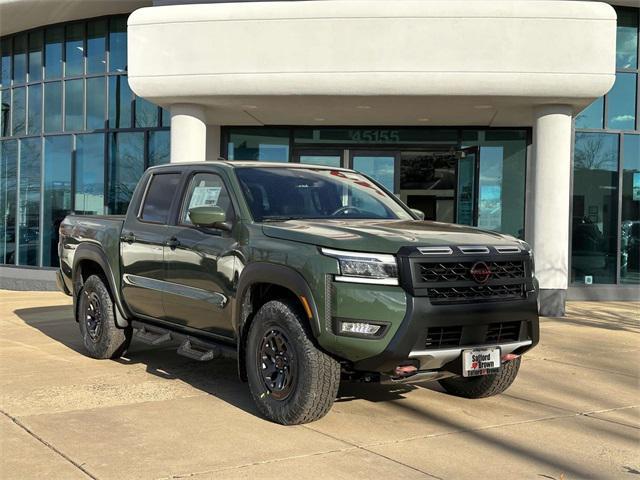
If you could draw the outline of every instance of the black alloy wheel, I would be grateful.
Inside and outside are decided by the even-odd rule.
[[[260,343],[256,357],[258,363],[257,367],[262,379],[264,386],[272,398],[278,400],[283,400],[287,399],[295,387],[296,377],[297,373],[296,368],[296,362],[294,350],[284,332],[278,328],[273,328],[265,333]]]

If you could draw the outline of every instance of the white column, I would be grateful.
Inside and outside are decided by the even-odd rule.
[[[207,130],[205,122],[205,115],[203,106],[191,104],[175,104],[170,107],[171,117],[171,163],[205,161],[206,157],[206,144]]]
[[[534,250],[536,266],[536,275],[540,284],[540,314],[554,316],[563,316],[568,279],[569,234],[571,147],[571,123],[572,109],[565,105],[545,105],[535,109],[534,114],[533,145],[533,165],[531,182],[533,206],[527,210],[532,217],[528,223],[532,227],[528,237]]]

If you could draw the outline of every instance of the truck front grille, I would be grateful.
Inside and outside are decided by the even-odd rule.
[[[462,326],[455,326],[453,327],[433,327],[428,329],[425,342],[425,348],[430,349],[449,347],[456,347],[460,345],[462,330]]]
[[[486,343],[499,343],[519,340],[520,335],[521,321],[513,321],[511,322],[503,322],[490,324],[486,336]]]
[[[524,284],[513,284],[509,285],[489,285],[473,286],[428,288],[428,296],[436,303],[441,302],[462,302],[470,300],[497,299],[515,299],[522,298],[524,294]]]
[[[450,262],[445,263],[418,263],[419,273],[422,282],[432,283],[433,282],[443,283],[459,281],[473,281],[470,273],[473,266],[476,262]],[[492,278],[499,279],[511,279],[524,278],[525,274],[524,261],[497,261],[485,262],[492,272]]]

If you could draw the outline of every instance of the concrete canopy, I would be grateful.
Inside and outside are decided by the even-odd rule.
[[[425,1],[415,0],[377,1],[332,0],[299,2],[256,2],[165,6],[139,9],[129,17],[129,82],[135,93],[168,108],[175,103],[203,105],[207,123],[234,125],[290,124],[483,125],[497,126],[532,125],[532,110],[543,104],[568,104],[575,114],[611,88],[615,79],[615,47],[616,13],[609,5],[597,2],[535,1]]]

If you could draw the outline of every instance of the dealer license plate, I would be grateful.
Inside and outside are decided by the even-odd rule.
[[[471,377],[498,373],[501,366],[501,351],[499,347],[494,347],[490,348],[479,348],[463,350],[462,354],[463,362],[463,377]]]

